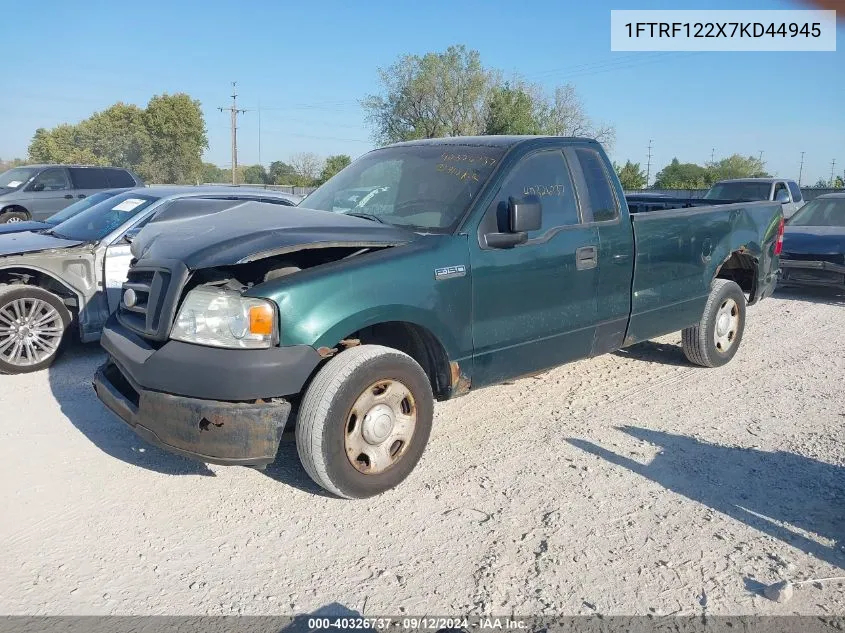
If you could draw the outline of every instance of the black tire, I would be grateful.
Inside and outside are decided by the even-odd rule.
[[[746,298],[740,287],[733,281],[722,279],[715,279],[700,321],[697,325],[684,329],[682,333],[682,346],[687,359],[694,364],[710,368],[722,366],[732,359],[740,346],[744,330],[746,314]],[[717,328],[721,312],[728,316],[726,329],[720,331],[721,342],[717,341]]]
[[[39,371],[51,366],[61,353],[68,336],[69,327],[72,321],[71,315],[61,298],[37,286],[18,285],[4,287],[0,292],[0,373],[9,374],[21,374]],[[23,357],[19,362],[15,362],[11,355],[16,346],[7,349],[5,337],[10,334],[9,325],[10,317],[14,317],[15,313],[12,303],[21,300],[39,300],[54,308],[58,315],[55,326],[62,331],[50,336],[49,340],[56,343],[55,348],[50,354],[37,362],[25,365]],[[38,350],[38,345],[31,349]],[[28,354],[28,349],[22,352]]]
[[[295,433],[298,453],[305,470],[314,481],[332,494],[345,498],[366,498],[382,493],[400,484],[412,471],[423,454],[431,432],[434,400],[429,379],[421,367],[409,356],[395,349],[376,345],[363,345],[343,351],[321,368],[308,387],[300,405]],[[358,467],[352,465],[354,456],[348,456],[348,439],[353,429],[363,428],[364,420],[356,421],[352,406],[381,381],[396,382],[411,394],[412,400],[405,399],[398,405],[404,407],[411,403],[416,417],[412,434],[394,462],[381,473],[361,472],[368,465],[356,460]]]
[[[13,222],[24,222],[30,219],[27,213],[22,211],[4,211],[0,216],[0,224],[3,224]]]

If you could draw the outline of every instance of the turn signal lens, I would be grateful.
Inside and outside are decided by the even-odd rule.
[[[258,335],[269,336],[273,334],[274,328],[274,312],[270,305],[258,305],[250,307],[249,312],[249,329],[251,334]]]

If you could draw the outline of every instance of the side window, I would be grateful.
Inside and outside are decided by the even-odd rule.
[[[593,221],[598,222],[615,220],[619,215],[618,203],[613,191],[604,162],[597,151],[586,148],[577,148],[575,152],[578,158],[586,184],[587,189],[586,196],[589,201],[592,212]]]
[[[70,189],[70,183],[64,168],[49,168],[41,172],[33,181],[29,189],[32,191],[58,191]]]
[[[797,184],[793,181],[789,181],[788,184],[794,202],[802,202],[802,193],[800,189]]]
[[[122,169],[110,168],[106,168],[105,170],[108,180],[108,186],[114,188],[135,188],[137,185],[133,177],[126,171]]]
[[[774,189],[773,198],[774,199],[776,200],[779,193],[783,191],[786,191],[786,187],[784,183],[782,182],[777,182]]]
[[[576,225],[580,223],[580,217],[567,164],[561,151],[554,150],[535,153],[522,160],[511,172],[502,186],[493,204],[500,221],[506,221],[506,213],[509,196],[519,199],[529,196],[537,196],[542,204],[542,226],[540,230],[529,232],[529,239],[539,237],[551,229],[562,226]]]
[[[104,189],[108,188],[108,182],[104,170],[97,168],[69,168],[72,180],[76,189],[88,190],[93,189]]]

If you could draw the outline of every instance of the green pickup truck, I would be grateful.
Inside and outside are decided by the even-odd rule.
[[[365,154],[290,210],[255,202],[238,202],[201,217],[176,217],[149,224],[133,242],[133,259],[118,310],[107,323],[101,341],[109,357],[93,379],[97,396],[142,437],[172,452],[210,463],[262,467],[275,460],[283,429],[294,426],[301,464],[318,485],[341,497],[363,499],[402,483],[419,461],[431,433],[434,402],[683,329],[685,355],[694,364],[714,368],[730,361],[742,341],[747,306],[770,295],[776,285],[784,219],[779,202],[760,202],[656,211],[630,217],[623,192],[603,148],[593,140],[576,138],[487,136],[422,140],[392,145]]]

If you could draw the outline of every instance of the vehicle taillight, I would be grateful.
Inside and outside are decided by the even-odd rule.
[[[785,222],[783,218],[781,218],[779,224],[778,230],[777,237],[775,244],[774,255],[780,255],[782,251],[785,226]]]

